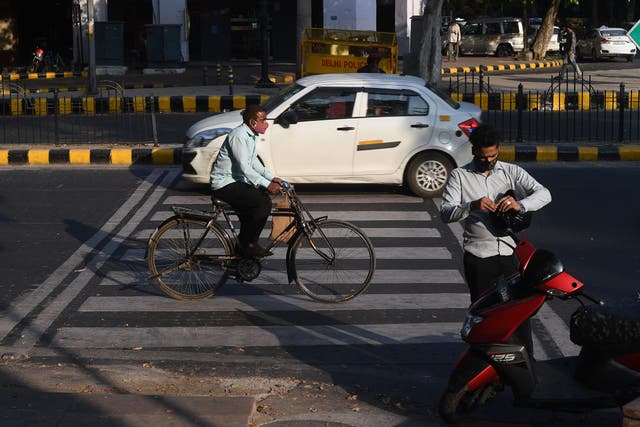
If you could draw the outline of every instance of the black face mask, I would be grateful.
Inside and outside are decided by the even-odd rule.
[[[480,160],[476,158],[473,159],[476,169],[480,172],[484,172],[488,171],[493,170],[498,160],[497,156],[496,158],[490,161],[486,160]]]

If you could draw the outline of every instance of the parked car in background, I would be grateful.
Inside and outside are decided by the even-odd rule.
[[[580,60],[588,56],[594,60],[600,60],[604,58],[621,57],[626,58],[629,62],[633,61],[636,54],[636,46],[627,35],[627,31],[622,28],[613,28],[603,26],[592,29],[585,34],[585,36],[577,41],[576,50],[576,55]]]
[[[424,197],[434,197],[441,193],[451,170],[470,161],[472,157],[468,136],[479,123],[481,111],[476,105],[456,101],[418,77],[386,74],[352,73],[313,75],[300,79],[263,103],[269,125],[265,134],[259,137],[257,148],[259,158],[275,175],[294,183],[368,183],[405,185],[415,194]],[[212,165],[227,134],[242,122],[240,110],[211,116],[196,123],[187,130],[185,143],[182,152],[183,178],[193,182],[208,183]]]
[[[554,26],[553,31],[551,38],[547,47],[547,53],[559,53],[560,49],[559,36],[561,31],[559,27]],[[541,25],[530,25],[528,29],[528,33],[527,37],[528,43],[528,47],[531,49]]]
[[[522,22],[519,18],[488,18],[486,19],[474,20],[468,21],[462,30],[462,40],[460,46],[460,50],[461,54],[485,55],[495,55],[501,57],[505,57],[512,56],[516,53],[521,52],[524,48],[524,28]]]

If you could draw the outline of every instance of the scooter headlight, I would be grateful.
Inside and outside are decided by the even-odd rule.
[[[474,326],[482,321],[483,317],[471,314],[472,313],[467,313],[467,315],[461,331],[461,337],[466,340]]]

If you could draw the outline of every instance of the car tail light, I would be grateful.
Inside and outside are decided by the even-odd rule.
[[[602,38],[600,41],[601,44],[604,44],[609,43],[609,40],[605,38]]]
[[[469,137],[472,131],[479,126],[479,123],[474,117],[463,122],[458,124],[458,126],[467,137]]]

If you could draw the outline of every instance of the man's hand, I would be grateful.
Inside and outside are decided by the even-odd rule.
[[[271,194],[278,194],[282,192],[280,184],[282,180],[279,178],[274,178],[270,183],[267,188],[267,191]]]
[[[516,212],[520,212],[521,208],[520,204],[511,196],[505,196],[498,201],[496,209],[497,213],[500,215],[510,210],[515,210]]]
[[[497,205],[491,199],[486,196],[485,196],[480,199],[474,201],[470,203],[470,208],[472,211],[477,210],[484,210],[488,211],[493,212],[496,210]]]

